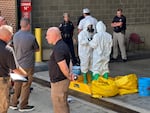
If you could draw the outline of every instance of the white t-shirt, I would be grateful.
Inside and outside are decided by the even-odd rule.
[[[82,29],[80,30],[86,29],[87,25],[86,27],[85,24],[87,20],[91,22],[95,30],[96,30],[97,19],[91,16],[86,16],[85,18],[81,20],[78,26],[78,29]]]

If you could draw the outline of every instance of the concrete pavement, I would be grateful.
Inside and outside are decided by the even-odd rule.
[[[30,105],[34,105],[35,106],[35,110],[29,113],[53,113],[52,104],[50,97],[50,89],[46,87],[44,87],[38,84],[34,83],[33,82],[32,86],[34,89],[32,93],[31,92],[30,101]],[[101,107],[95,105],[87,102],[83,100],[80,100],[74,97],[70,97],[72,98],[72,100],[70,104],[70,110],[71,112],[69,113],[118,113],[111,110]],[[12,110],[10,108],[8,113],[20,113],[20,112],[16,110]],[[28,112],[23,112],[26,113]]]
[[[115,76],[120,75],[124,75],[128,74],[133,73],[137,74],[138,77],[150,77],[150,59],[144,59],[142,60],[132,60],[128,62],[125,63],[121,62],[110,63],[110,75],[114,77]],[[149,107],[150,105],[150,97],[140,97],[137,92],[136,94],[120,96],[118,96],[110,98],[103,98],[103,100],[119,105],[120,105],[133,110],[142,113],[149,113],[150,109]],[[45,72],[37,72],[34,76],[44,80],[49,81],[48,71],[43,71]]]
[[[144,51],[135,51],[128,54],[129,58],[129,62],[124,63],[120,62],[118,62],[110,63],[110,76],[114,77],[118,75],[124,75],[128,74],[133,73],[137,74],[138,77],[144,77],[142,76],[150,77],[150,58],[150,52],[148,51],[142,52]],[[136,94],[120,96],[118,96],[110,98],[103,98],[102,100],[125,107],[141,113],[149,113],[150,109],[149,107],[150,105],[150,97],[140,97],[137,92]],[[30,101],[31,105],[35,105],[36,108],[35,111],[31,112],[32,113],[52,113],[52,105],[50,97],[50,89],[39,85],[35,83],[33,83],[34,90],[33,91],[31,94]],[[72,113],[113,113],[113,111],[106,109],[101,107],[73,97],[74,101],[70,104],[71,112]],[[49,82],[48,69],[47,63],[45,62],[41,63],[36,63],[36,69],[35,67],[36,74],[35,72],[34,77],[39,79],[45,81]],[[9,110],[9,112],[7,113],[20,113],[17,111]],[[149,59],[141,59],[143,58],[149,58]]]

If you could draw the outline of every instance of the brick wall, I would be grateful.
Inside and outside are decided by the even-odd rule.
[[[0,15],[5,17],[8,23],[8,24],[13,26],[14,30],[16,30],[16,19],[17,21],[16,16],[16,0],[0,0],[0,10],[1,14]]]

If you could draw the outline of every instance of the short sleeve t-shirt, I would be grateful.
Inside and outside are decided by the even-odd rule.
[[[69,69],[70,57],[70,52],[68,47],[62,39],[60,40],[56,43],[56,44],[53,49],[52,55],[50,56],[49,65],[49,74],[51,82],[53,83],[61,81],[67,79],[60,69],[57,63],[61,61],[66,60],[66,62],[68,66]]]
[[[34,58],[35,50],[39,49],[39,46],[35,38],[30,32],[26,31],[19,30],[14,36],[13,39],[13,41],[15,52],[16,57],[19,64],[22,68],[30,68],[34,67],[34,60],[35,62]]]
[[[85,23],[88,21],[90,21],[92,24],[94,29],[96,30],[97,19],[91,16],[87,16],[79,22],[78,29],[83,29],[81,30],[86,29],[87,29],[87,27]]]
[[[121,27],[117,26],[119,27],[114,27],[114,31],[118,33],[119,32],[125,31],[126,29],[126,17],[122,15],[121,17],[115,16],[112,22],[112,23],[117,22],[122,22],[123,23],[122,27]]]
[[[7,47],[6,43],[4,41],[0,40],[0,54],[1,52],[0,59],[0,77],[8,77],[9,75],[10,69],[14,70],[15,69],[17,68],[17,62],[15,61],[15,57],[13,53],[13,50]]]

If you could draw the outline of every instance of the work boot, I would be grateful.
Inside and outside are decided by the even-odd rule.
[[[87,78],[87,73],[83,73],[83,75],[84,81],[83,81],[86,85],[88,83]]]
[[[91,81],[93,81],[93,73],[94,72],[90,71]]]
[[[106,73],[102,76],[106,79],[108,79],[108,73]]]
[[[98,74],[94,74],[93,79],[94,80],[98,80],[98,79],[100,75]]]

